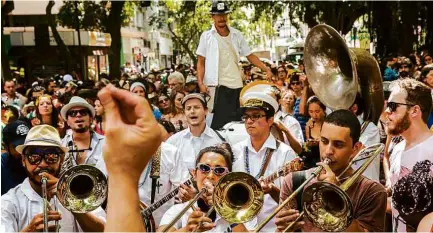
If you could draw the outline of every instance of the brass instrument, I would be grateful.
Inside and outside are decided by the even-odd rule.
[[[48,208],[49,202],[48,204],[47,186],[48,179],[44,176],[41,177],[42,189],[43,207],[43,223],[44,225],[43,232],[48,232]]]
[[[73,161],[73,156],[72,152],[76,152],[79,150],[75,149],[76,150],[69,150],[69,154],[62,165],[60,177],[57,184],[57,191],[56,195],[60,202],[65,208],[74,213],[86,213],[94,210],[100,206],[106,200],[108,189],[107,179],[101,171],[95,167],[90,165],[78,165],[74,166]]]
[[[322,24],[312,28],[308,34],[305,42],[304,59],[305,68],[308,80],[316,96],[328,107],[334,110],[339,109],[347,109],[353,105],[358,89],[364,102],[364,121],[368,120],[377,123],[383,108],[384,99],[382,79],[380,70],[375,58],[366,51],[361,49],[348,48],[344,40],[335,29],[327,25]]]
[[[206,214],[208,216],[215,210],[221,218],[225,219],[228,223],[242,223],[247,222],[256,216],[263,206],[264,200],[264,193],[259,182],[252,176],[243,172],[232,172],[223,176],[215,186],[213,196],[213,202],[214,204]],[[198,199],[206,190],[204,187],[175,218],[163,230],[163,232],[167,232],[185,213]]]

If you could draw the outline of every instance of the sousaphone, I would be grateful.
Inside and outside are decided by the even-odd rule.
[[[349,109],[354,103],[357,94],[359,92],[364,102],[364,119],[377,123],[383,108],[384,98],[381,73],[377,61],[366,50],[353,48],[349,49],[345,41],[335,29],[327,25],[316,25],[311,29],[306,39],[304,53],[304,63],[308,80],[315,94],[325,105],[333,110],[342,109]]]

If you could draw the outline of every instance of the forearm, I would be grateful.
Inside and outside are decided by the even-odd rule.
[[[91,213],[87,213],[81,214],[75,213],[74,216],[77,221],[84,232],[103,232],[105,227],[105,223],[103,221],[92,214]]]
[[[267,71],[268,69],[268,67],[260,61],[260,60],[256,55],[252,54],[250,54],[250,55],[246,57],[250,63],[251,63],[255,66],[259,68],[263,71]]]
[[[280,191],[280,189],[278,187],[274,186],[272,186],[272,188],[270,192],[269,193],[269,194],[276,203],[279,203]]]
[[[132,179],[129,177],[125,177],[121,174],[111,174],[108,183],[109,189],[108,196],[107,219],[106,231],[117,232],[135,231],[136,232],[144,232],[145,230],[144,224],[140,214],[139,203],[139,199],[137,187],[138,179]]]
[[[289,143],[289,144],[294,151],[299,155],[302,151],[302,146],[290,132],[291,131],[284,131],[284,133],[286,136]]]
[[[205,69],[205,58],[200,56],[198,56],[197,69],[197,74],[198,84],[203,83],[204,79]]]
[[[309,97],[309,91],[308,86],[307,86],[303,88],[303,90],[299,106],[299,114],[304,116],[308,115],[307,105],[307,101]]]

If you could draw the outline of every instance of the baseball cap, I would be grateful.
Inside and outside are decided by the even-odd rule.
[[[27,123],[26,122],[19,120],[14,121],[14,122],[7,124],[3,130],[3,140],[6,144],[10,143],[15,147],[24,144],[27,135],[29,131],[29,127]]]

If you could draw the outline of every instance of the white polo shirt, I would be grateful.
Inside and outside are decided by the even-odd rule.
[[[35,192],[31,186],[28,177],[23,182],[23,183],[12,189],[2,196],[1,197],[1,232],[18,232],[24,229],[30,223],[34,216],[43,212],[43,200],[41,196]],[[49,201],[54,210],[54,203],[57,203],[58,212],[61,212],[62,218],[59,222],[61,232],[82,232],[81,228],[71,212],[64,208],[60,202],[54,197]],[[106,222],[106,212],[100,207],[91,212],[95,216],[105,222]],[[50,225],[56,223],[52,221],[48,224]]]
[[[259,173],[264,160],[267,148],[274,149],[273,153],[267,168],[264,173],[264,177],[268,176],[275,171],[285,163],[290,161],[298,157],[291,147],[282,142],[277,149],[276,146],[276,139],[270,134],[268,138],[258,152],[253,148],[249,137],[245,140],[240,142],[233,146],[233,150],[235,158],[235,161],[233,165],[233,171],[247,172],[246,164],[248,164],[251,175],[255,176]],[[264,205],[257,217],[257,222],[260,223],[273,211],[278,207],[278,203],[273,200],[271,196],[267,194],[264,198]],[[275,217],[261,230],[264,232],[276,232]],[[283,179],[279,178],[273,182],[280,189],[282,180]],[[248,160],[246,157],[246,148],[248,151]]]
[[[380,143],[380,135],[378,127],[372,122],[369,122],[366,128],[362,134],[361,133],[359,141],[366,147],[379,143]],[[380,155],[377,155],[375,159],[373,161],[367,168],[362,175],[374,181],[379,182],[380,182]],[[356,170],[366,162],[366,158],[365,160],[361,160],[357,162],[352,165],[352,168]],[[358,116],[358,120],[362,126],[363,122],[362,116]]]
[[[217,33],[216,29],[213,24],[211,29],[202,33],[199,44],[197,49],[196,54],[206,58],[205,61],[205,72],[203,81],[205,85],[210,86],[218,86],[219,68],[219,48],[218,41],[215,37]],[[238,56],[238,61],[240,60],[240,56],[249,56],[252,52],[248,45],[248,42],[244,38],[240,31],[232,27],[228,26],[229,28],[232,44]]]
[[[200,151],[201,150],[207,147],[216,145],[223,142],[213,129],[206,125],[203,133],[198,137],[193,136],[188,128],[177,133],[171,136],[166,142],[167,143],[173,145],[178,148],[180,155],[180,161],[179,165],[183,167],[183,173],[182,178],[186,180],[190,177],[188,169],[195,168],[196,164],[196,159]]]
[[[283,123],[283,124],[301,145],[302,146],[304,142],[304,139],[302,130],[300,124],[294,117],[287,113],[283,113],[281,110],[276,113],[274,117],[274,121],[279,121]],[[284,134],[285,144],[289,144],[288,140]]]

